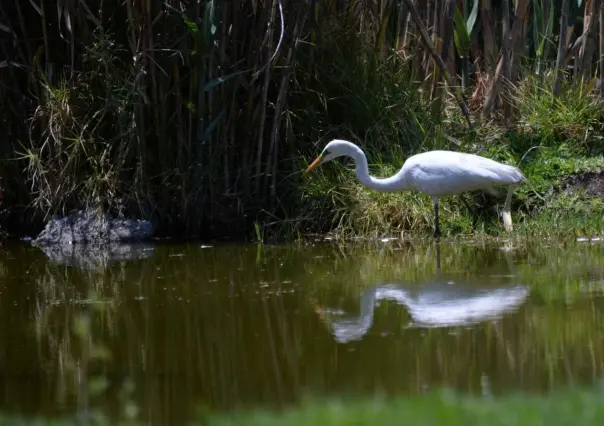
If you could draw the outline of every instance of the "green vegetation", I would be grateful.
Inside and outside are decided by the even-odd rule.
[[[566,180],[573,176],[599,172],[604,166],[601,135],[604,128],[599,118],[604,110],[598,98],[569,89],[553,99],[546,89],[552,81],[527,77],[519,86],[516,93],[521,119],[512,129],[490,123],[480,125],[471,131],[454,121],[445,123],[446,133],[439,128],[431,132],[433,139],[423,138],[423,147],[415,147],[405,153],[400,147],[386,149],[381,145],[397,138],[370,135],[361,143],[369,158],[371,172],[377,176],[393,175],[403,163],[407,155],[422,149],[450,149],[475,153],[520,167],[528,180],[516,189],[513,202],[513,216],[517,235],[593,235],[604,229],[604,206],[601,196],[604,192],[604,181],[597,177],[593,181],[586,179],[583,185],[565,185]],[[431,198],[418,193],[379,193],[366,188],[357,181],[353,169],[335,161],[315,170],[302,185],[306,211],[304,216],[322,217],[324,229],[344,237],[352,235],[375,236],[406,234],[430,236],[433,229],[433,208]],[[504,234],[499,215],[505,196],[505,187],[496,194],[481,192],[463,195],[470,207],[470,212],[460,197],[447,197],[442,200],[443,232],[451,236],[479,231],[494,236]],[[389,124],[396,123],[394,116],[384,119]],[[584,189],[591,183],[596,184],[590,191]],[[376,113],[375,120],[383,119],[383,114]],[[410,103],[403,98],[401,108]],[[349,127],[358,120],[352,116]],[[389,127],[384,133],[394,133]],[[401,113],[394,111],[393,116]]]
[[[578,212],[586,219],[604,210],[589,195],[574,192],[557,196],[561,180],[569,174],[601,169],[602,106],[595,75],[604,71],[598,64],[598,38],[604,38],[596,1],[545,0],[381,1],[371,5],[356,1],[307,3],[289,0],[250,2],[211,0],[193,3],[179,0],[111,3],[94,0],[83,2],[38,0],[27,2],[13,0],[0,7],[1,32],[11,41],[1,44],[0,73],[12,84],[0,87],[0,164],[3,192],[0,220],[12,232],[34,228],[50,215],[85,207],[154,220],[160,233],[174,236],[243,235],[294,235],[298,232],[334,232],[344,235],[412,231],[421,235],[431,227],[428,200],[417,194],[373,194],[353,182],[351,174],[335,166],[305,179],[300,172],[331,137],[352,139],[366,149],[376,175],[392,174],[409,155],[426,149],[445,148],[479,153],[522,166],[529,178],[515,201],[516,224],[538,233]],[[457,197],[443,202],[443,233],[451,235],[473,231],[498,234],[496,200],[491,194],[473,194],[472,215]],[[574,216],[567,228],[599,231],[602,225]]]
[[[604,420],[603,393],[599,389],[595,391],[575,390],[555,393],[549,396],[511,395],[501,398],[484,398],[460,396],[448,391],[434,392],[425,395],[395,399],[357,400],[309,402],[296,409],[288,410],[282,414],[258,411],[230,416],[217,416],[206,423],[218,426],[235,425],[253,426],[258,425],[283,425],[302,426],[319,424],[329,426],[354,425],[432,425],[437,424],[445,426],[464,425],[516,425],[520,426],[543,425],[569,425],[573,424],[600,425]]]
[[[576,389],[553,393],[545,397],[533,395],[517,394],[499,398],[462,396],[447,390],[429,393],[424,395],[393,399],[384,398],[307,401],[297,408],[289,408],[281,412],[256,410],[217,415],[203,415],[201,421],[188,422],[191,425],[224,426],[231,425],[254,426],[290,425],[295,426],[308,426],[320,424],[325,426],[364,425],[415,425],[419,426],[439,424],[445,426],[488,425],[516,425],[520,426],[547,425],[557,426],[578,424],[600,426],[604,420],[604,393],[600,388],[592,390]],[[72,426],[84,424],[80,421],[65,419],[52,421],[0,418],[0,426]],[[105,420],[94,420],[84,423],[92,426],[101,426],[110,424],[136,426],[137,422],[109,422]]]

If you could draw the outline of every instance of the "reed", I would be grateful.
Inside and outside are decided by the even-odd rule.
[[[3,83],[0,87],[0,174],[3,183],[2,220],[13,231],[33,230],[51,215],[84,207],[155,220],[160,233],[191,236],[254,233],[254,223],[282,223],[300,215],[300,159],[316,154],[317,141],[336,135],[362,139],[368,149],[387,156],[394,145],[405,154],[434,146],[440,132],[463,119],[472,128],[499,122],[511,129],[525,119],[517,88],[530,75],[547,81],[546,93],[553,98],[579,89],[599,105],[593,117],[601,118],[596,77],[602,55],[601,1],[506,0],[348,1],[301,2],[290,0],[121,1],[13,0],[0,4],[0,72]]]

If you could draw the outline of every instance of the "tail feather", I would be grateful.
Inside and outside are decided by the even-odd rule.
[[[489,175],[493,177],[493,181],[499,184],[518,184],[526,178],[519,168],[511,165],[500,163],[490,159],[484,159],[480,163],[479,167],[480,167]]]
[[[510,183],[517,184],[526,179],[525,175],[516,167],[512,166],[506,165],[504,170],[505,170],[504,176],[506,181],[506,183]]]

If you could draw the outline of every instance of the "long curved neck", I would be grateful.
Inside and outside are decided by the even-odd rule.
[[[356,166],[355,171],[356,176],[361,183],[369,187],[378,191],[390,191],[398,189],[405,189],[405,183],[401,176],[398,174],[388,178],[375,178],[369,174],[368,162],[365,153],[359,148],[357,147],[351,155],[355,161]]]

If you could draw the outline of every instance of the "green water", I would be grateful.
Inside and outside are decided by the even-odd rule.
[[[475,394],[500,394],[516,390],[540,392],[597,382],[604,372],[604,252],[601,244],[585,242],[565,246],[541,242],[530,245],[439,244],[417,245],[380,241],[340,246],[326,242],[277,246],[241,245],[157,245],[125,247],[116,252],[49,252],[24,244],[7,244],[0,249],[0,412],[53,416],[93,407],[117,414],[127,404],[137,404],[139,417],[154,425],[179,425],[193,417],[199,407],[219,411],[256,407],[280,407],[310,395],[399,395],[419,393],[445,386]],[[132,392],[123,396],[129,382]]]

